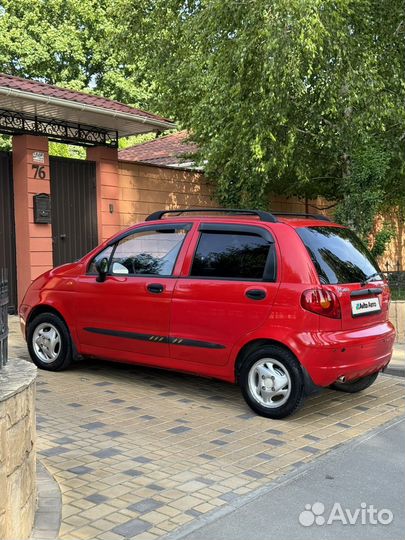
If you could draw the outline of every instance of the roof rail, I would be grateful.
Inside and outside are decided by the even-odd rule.
[[[218,213],[244,215],[251,216],[255,216],[259,217],[261,221],[270,222],[277,222],[277,218],[271,213],[259,210],[241,209],[207,208],[192,208],[190,209],[164,210],[154,212],[147,217],[145,221],[149,221],[160,220],[164,215],[169,214],[175,214],[180,215],[184,213]]]
[[[329,221],[331,221],[329,217],[321,214],[297,213],[293,212],[294,213],[286,212],[272,212],[272,215],[275,216],[297,217],[301,217],[307,219],[312,219],[331,222]]]

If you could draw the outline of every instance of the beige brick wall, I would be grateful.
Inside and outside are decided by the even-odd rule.
[[[382,217],[376,224],[376,230],[379,230],[385,222],[388,225],[394,230],[395,236],[388,246],[384,255],[379,261],[380,266],[383,271],[387,270],[392,271],[400,270],[405,271],[405,224],[399,217],[397,212],[393,211],[391,215]]]
[[[35,427],[35,367],[26,362],[20,361],[30,366],[26,373],[21,373],[21,387],[14,390],[8,394],[0,391],[0,539],[5,540],[23,540],[29,537],[33,525],[36,507]],[[0,379],[4,373],[8,380],[14,378],[18,386],[18,367],[10,363],[0,373]],[[16,374],[10,374],[13,369],[17,370]]]
[[[401,343],[405,342],[405,301],[392,301],[390,305],[389,316],[390,320],[394,326],[397,332],[396,337],[396,341]]]
[[[119,164],[119,195],[118,207],[120,228],[123,228],[143,220],[152,212],[162,209],[172,209],[184,207],[200,207],[219,206],[213,196],[214,189],[202,173],[197,173],[160,167],[139,164],[122,161]],[[270,206],[273,211],[309,213],[321,213],[333,218],[333,208],[322,210],[332,203],[320,197],[305,202],[304,198],[270,195]],[[399,222],[394,214],[389,217],[395,229],[397,235],[388,247],[386,254],[379,262],[385,271],[387,261],[391,270],[396,270],[398,261],[401,269],[405,269],[405,235],[404,224]],[[106,211],[109,201],[106,201]]]
[[[212,195],[213,188],[201,173],[135,164],[126,162],[119,162],[119,185],[120,199],[119,203],[120,221],[122,228],[143,220],[146,216],[155,211],[163,209],[172,209],[184,207],[198,207],[218,206]]]
[[[322,214],[332,217],[332,209],[323,210],[323,208],[331,205],[331,203],[320,197],[316,199],[305,201],[305,199],[296,197],[287,197],[279,195],[270,195],[270,207],[272,211],[306,213]]]

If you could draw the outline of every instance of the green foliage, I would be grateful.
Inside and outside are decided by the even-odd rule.
[[[389,183],[369,194],[371,205],[376,208],[381,199],[397,203],[404,194],[404,159],[401,142],[404,119],[404,29],[402,0],[343,0],[336,2],[321,0],[257,0],[253,2],[230,0],[190,0],[186,1],[172,0],[120,0],[120,7],[130,22],[125,30],[143,36],[133,47],[128,33],[127,41],[131,55],[141,54],[155,79],[155,91],[152,101],[163,112],[176,118],[181,126],[191,131],[201,150],[199,158],[209,176],[216,180],[221,204],[268,207],[269,192],[307,196],[322,195],[330,199],[343,197],[342,178],[351,174],[349,166],[353,156],[375,139],[390,150]]]
[[[77,159],[86,159],[86,151],[84,147],[74,145],[70,145],[62,143],[54,142],[49,142],[49,155],[68,158]]]
[[[0,0],[0,71],[13,75],[34,79],[76,90],[82,90],[147,108],[152,85],[146,74],[143,60],[139,57],[132,59],[119,40],[126,25],[126,16],[117,17],[116,0]],[[84,159],[86,154],[84,147],[51,142],[49,149],[50,155],[80,159]],[[153,138],[156,134],[146,134],[120,140],[120,149]],[[0,136],[0,150],[11,150],[11,138]]]
[[[11,151],[12,145],[12,139],[10,136],[4,135],[0,135],[0,151]]]
[[[372,255],[377,258],[383,256],[388,245],[395,236],[395,232],[389,226],[385,226],[382,230],[377,232],[374,236],[374,241],[371,250]]]
[[[119,149],[123,149],[152,140],[156,138],[156,133],[146,133],[144,134],[136,135],[119,139]]]
[[[373,230],[376,215],[381,209],[384,202],[384,196],[386,185],[386,181],[390,159],[390,153],[370,143],[367,147],[355,151],[350,160],[350,172],[340,180],[337,195],[340,201],[335,212],[335,219],[339,222],[347,225],[354,229],[365,240]]]
[[[86,150],[84,147],[55,142],[49,142],[49,154],[53,156],[63,157],[75,159],[86,159]],[[136,135],[119,139],[119,149],[123,149],[152,140],[156,137],[156,133],[148,133],[144,134]]]
[[[340,183],[338,196],[339,202],[335,211],[335,219],[339,222],[348,226],[355,230],[365,243],[369,244],[372,254],[376,257],[382,256],[390,242],[395,237],[395,233],[389,224],[384,224],[382,230],[375,232],[376,216],[389,213],[389,203],[398,206],[398,202],[390,197],[391,180],[390,169],[392,161],[392,152],[374,142],[370,142],[367,147],[355,151],[350,160],[348,175],[343,177]]]
[[[37,79],[53,84],[94,92],[175,118],[179,127],[188,129],[200,148],[197,160],[216,183],[219,202],[227,206],[251,206],[268,208],[270,192],[312,198],[319,195],[338,202],[337,218],[352,225],[365,239],[378,212],[395,207],[405,214],[404,151],[405,30],[403,0],[253,0],[0,0],[0,71]],[[52,144],[52,153],[71,156],[83,152]],[[121,147],[144,138],[120,142]]]
[[[146,106],[150,92],[150,82],[145,76],[144,64],[141,58],[134,62],[123,43],[115,43],[119,39],[126,22],[126,16],[116,17],[116,0],[0,0],[0,70],[8,74],[31,78],[77,90],[85,90],[129,103]],[[131,40],[135,47],[136,36]]]

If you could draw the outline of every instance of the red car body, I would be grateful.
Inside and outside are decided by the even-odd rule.
[[[108,275],[104,282],[97,281],[97,275],[87,273],[89,264],[96,255],[123,235],[119,234],[100,245],[77,262],[52,269],[35,280],[26,293],[19,310],[23,332],[34,316],[45,311],[56,313],[64,320],[69,330],[75,352],[82,356],[161,367],[236,382],[238,360],[246,349],[254,343],[275,343],[291,350],[314,385],[327,386],[344,377],[346,381],[355,380],[385,368],[391,357],[395,331],[388,318],[390,295],[387,283],[381,279],[367,283],[322,284],[316,268],[297,230],[320,227],[342,228],[336,224],[315,219],[279,219],[277,223],[265,222],[245,216],[227,217],[181,217],[147,222],[130,227],[125,234],[155,225],[185,223],[189,228],[170,277]],[[275,245],[275,281],[196,278],[189,275],[199,238],[201,225],[222,226],[225,222],[228,227],[256,227],[271,234]],[[337,317],[326,316],[307,309],[304,298],[305,291],[331,293],[338,310]],[[381,310],[361,317],[352,317],[351,306],[353,292],[360,301],[368,296],[378,297]],[[264,298],[259,300],[246,297],[248,290],[260,291]],[[159,294],[150,291],[156,284],[163,287]],[[131,339],[133,332],[146,339]],[[105,332],[91,331],[102,328]]]

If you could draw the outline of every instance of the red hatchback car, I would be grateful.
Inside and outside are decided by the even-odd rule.
[[[39,367],[55,371],[65,369],[75,357],[93,357],[172,369],[239,383],[246,401],[255,412],[270,418],[282,418],[297,410],[306,394],[316,385],[356,393],[370,386],[390,361],[395,332],[388,318],[390,291],[375,261],[353,232],[320,216],[296,214],[283,216],[252,210],[199,210],[155,212],[143,223],[131,227],[108,240],[78,261],[52,269],[35,280],[27,291],[18,311],[32,360]]]

